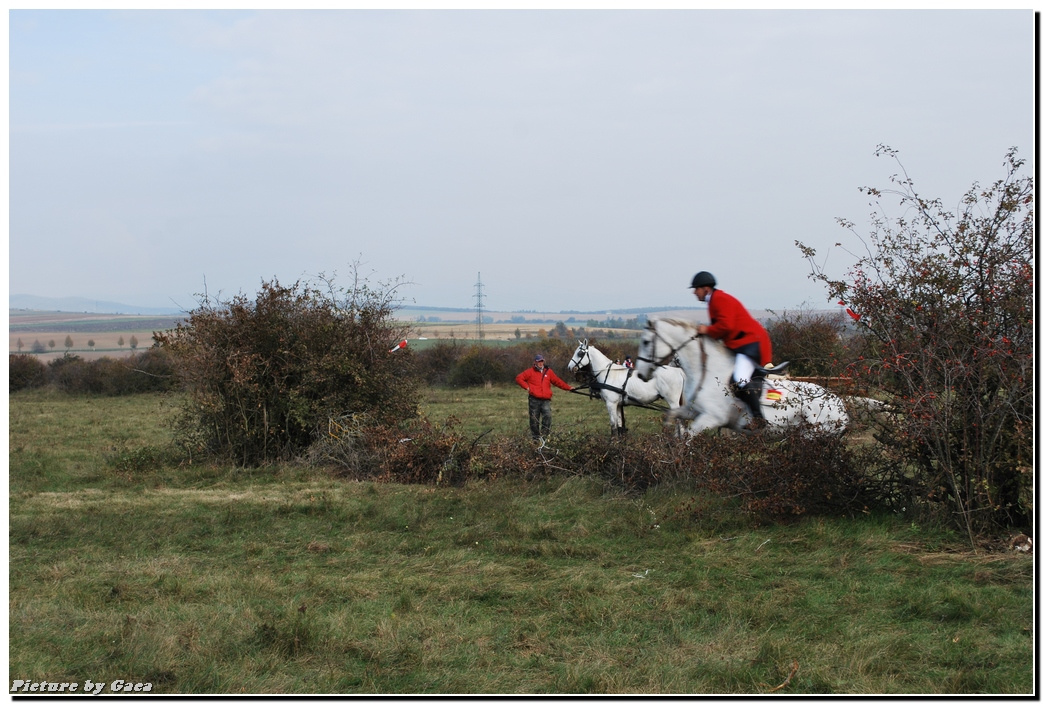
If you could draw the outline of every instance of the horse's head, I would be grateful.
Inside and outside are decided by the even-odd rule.
[[[635,369],[639,378],[644,381],[649,381],[652,377],[656,368],[664,362],[656,357],[656,350],[658,338],[654,320],[649,320],[641,337]]]
[[[588,343],[587,339],[584,339],[577,348],[569,362],[567,367],[569,371],[574,371],[588,364],[589,364],[588,349]]]
[[[696,326],[687,322],[673,319],[650,319],[641,338],[638,361],[636,367],[639,377],[646,382],[652,378],[656,368],[670,364],[674,357],[691,343],[699,338]]]

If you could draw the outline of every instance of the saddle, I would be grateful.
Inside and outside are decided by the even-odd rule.
[[[785,361],[775,365],[766,367],[756,366],[754,372],[754,376],[768,377],[772,375],[781,377],[786,375],[785,369],[789,366],[790,361]]]

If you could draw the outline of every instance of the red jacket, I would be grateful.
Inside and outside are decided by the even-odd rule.
[[[716,339],[723,340],[727,347],[734,350],[754,342],[760,343],[760,357],[759,364],[763,366],[770,363],[772,351],[770,339],[766,330],[757,320],[753,318],[738,299],[722,291],[714,289],[709,299],[708,310],[710,321],[710,327],[706,334]]]
[[[572,387],[561,379],[549,368],[545,367],[542,372],[533,366],[518,374],[515,380],[518,385],[527,390],[530,395],[538,399],[549,400],[552,396],[551,384],[567,391],[571,391]]]

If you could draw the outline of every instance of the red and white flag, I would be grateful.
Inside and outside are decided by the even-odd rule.
[[[850,307],[846,307],[846,303],[842,300],[837,303],[841,306],[844,306],[847,313],[851,318],[857,322],[861,320],[861,315],[853,311]]]
[[[398,343],[388,351],[392,353],[404,348],[407,346],[408,342],[406,339],[404,339]]]

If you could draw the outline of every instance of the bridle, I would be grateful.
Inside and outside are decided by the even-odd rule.
[[[696,332],[675,348],[670,348],[666,355],[657,359],[656,351],[657,343],[660,338],[658,331],[653,322],[648,322],[647,327],[653,334],[651,345],[651,358],[639,356],[637,360],[647,362],[656,367],[666,366],[669,360],[676,356],[679,351],[692,342],[698,340],[700,351],[701,365],[699,382],[691,396],[693,400],[698,394],[706,377],[707,356],[706,356],[703,336]]]
[[[654,324],[650,322],[646,328],[653,333],[651,354],[651,358],[638,356],[637,360],[640,362],[647,362],[656,367],[666,366],[669,360],[675,356],[678,352],[690,343],[699,339],[700,347],[700,352],[704,352],[702,339],[698,332],[687,339],[675,348],[670,348],[668,352],[660,358],[657,358],[656,351],[657,343],[661,336],[659,334]],[[703,365],[705,369],[705,354],[703,354]]]
[[[589,386],[591,399],[597,394],[598,390],[604,388],[621,394],[624,398],[624,403],[626,396],[626,387],[635,370],[634,368],[628,368],[622,387],[616,387],[608,384],[608,378],[614,366],[611,362],[603,370],[604,380],[599,382],[599,373],[594,371],[593,362],[589,353],[589,344],[584,340],[578,351],[583,352],[578,357],[574,356],[570,363],[574,363],[577,370],[587,366],[592,380]]]
[[[591,363],[589,356],[588,345],[585,341],[579,346],[582,353],[577,359],[574,358],[576,370]]]

